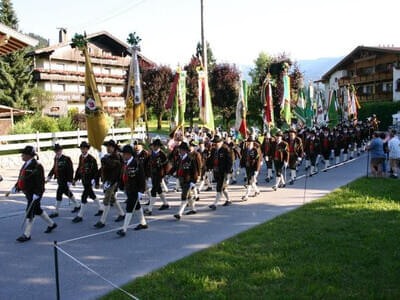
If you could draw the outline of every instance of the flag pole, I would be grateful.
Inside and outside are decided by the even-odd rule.
[[[202,46],[203,66],[206,77],[207,79],[208,77],[208,65],[207,48],[205,36],[204,23],[204,0],[200,0],[201,2],[201,34]]]

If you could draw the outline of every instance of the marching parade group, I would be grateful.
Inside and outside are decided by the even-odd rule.
[[[253,197],[261,194],[257,184],[261,167],[264,163],[267,169],[265,181],[270,182],[275,174],[274,190],[295,182],[298,169],[305,162],[306,176],[313,176],[319,172],[318,164],[323,162],[325,172],[333,165],[360,155],[373,134],[378,128],[378,121],[374,118],[364,122],[356,122],[352,124],[341,124],[331,129],[327,127],[317,128],[292,128],[286,131],[272,130],[261,137],[250,133],[247,139],[241,140],[227,133],[217,132],[213,134],[206,131],[189,130],[184,134],[175,133],[165,146],[159,138],[154,139],[150,145],[151,150],[146,150],[142,141],[136,141],[131,145],[119,146],[113,139],[105,143],[107,154],[100,153],[100,167],[95,159],[89,152],[90,146],[86,141],[80,144],[81,153],[78,166],[74,172],[71,158],[63,154],[63,148],[57,143],[54,148],[55,156],[53,166],[46,178],[43,166],[39,163],[34,147],[28,146],[22,151],[23,164],[17,182],[9,193],[23,192],[27,200],[25,232],[16,240],[20,242],[29,242],[35,217],[40,216],[48,225],[45,233],[51,233],[57,226],[53,219],[59,216],[63,195],[67,196],[74,205],[72,212],[77,214],[71,222],[78,223],[83,221],[89,198],[93,200],[97,207],[98,222],[94,226],[99,229],[105,227],[110,209],[114,207],[119,212],[115,222],[123,222],[122,228],[117,231],[118,236],[125,236],[134,212],[138,213],[139,223],[134,229],[139,230],[148,228],[145,216],[153,214],[153,208],[159,198],[162,203],[158,210],[169,210],[170,206],[166,198],[168,179],[172,176],[176,178],[175,190],[181,192],[181,204],[174,216],[179,221],[183,216],[196,214],[196,205],[201,191],[211,191],[215,182],[216,197],[209,209],[216,210],[220,202],[224,199],[223,206],[228,206],[232,204],[227,186],[237,183],[238,176],[243,170],[245,179],[243,201],[247,201],[251,193]],[[57,179],[56,203],[54,211],[49,215],[41,207],[40,203],[45,191],[45,183],[53,179]],[[79,202],[69,188],[76,185],[79,180],[82,185],[83,191]],[[116,197],[118,190],[124,191],[126,198],[125,212]],[[100,201],[93,190],[101,187],[104,193],[103,202]],[[146,204],[140,204],[144,194],[150,198]],[[291,178],[286,183],[286,172],[289,168]]]

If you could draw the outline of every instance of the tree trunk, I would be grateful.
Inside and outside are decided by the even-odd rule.
[[[161,130],[162,128],[162,116],[163,116],[161,112],[158,116],[157,129],[157,130]]]

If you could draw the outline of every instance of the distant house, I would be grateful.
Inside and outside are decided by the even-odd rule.
[[[357,91],[357,94],[360,101],[400,101],[400,47],[373,47],[359,46],[346,56],[332,68],[322,76],[321,80],[325,85],[327,95],[330,90],[339,90],[339,96],[347,85],[354,85]]]
[[[68,110],[75,107],[80,112],[84,112],[84,83],[85,61],[81,51],[71,47],[71,40],[67,40],[67,34],[66,30],[62,28],[59,33],[59,43],[55,45],[33,51],[29,55],[33,57],[34,61],[34,82],[45,90],[53,93],[55,101],[45,109],[44,113],[51,116],[59,116],[67,114]],[[88,42],[88,49],[99,90],[103,103],[105,111],[117,118],[122,116],[125,108],[125,102],[122,94],[124,90],[126,75],[130,62],[130,49],[128,45],[105,31],[87,35]],[[139,54],[139,63],[150,66],[156,64],[141,54]]]

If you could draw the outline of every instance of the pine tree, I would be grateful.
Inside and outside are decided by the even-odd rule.
[[[25,57],[27,50],[20,50],[1,57],[0,60],[0,104],[6,105],[18,108],[32,108],[30,93],[33,86],[32,81],[32,72],[31,67],[32,63],[32,59]],[[0,21],[6,25],[15,29],[18,29],[18,20],[10,0],[1,0],[0,5]]]

